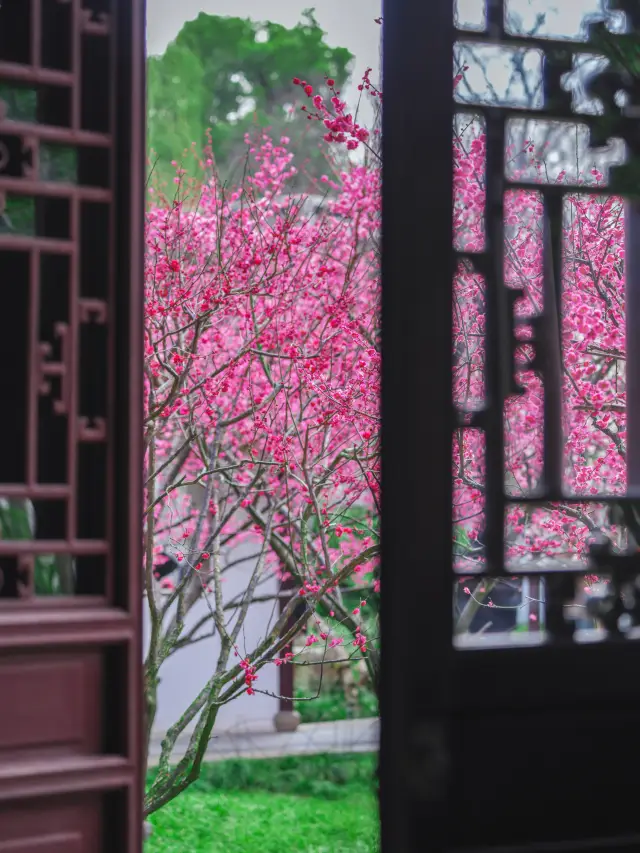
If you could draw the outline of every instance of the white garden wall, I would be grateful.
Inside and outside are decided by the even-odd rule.
[[[163,664],[159,673],[158,706],[154,729],[154,740],[178,719],[214,672],[220,647],[217,636],[209,637],[178,651]],[[214,732],[238,730],[273,731],[273,719],[278,710],[278,699],[257,692],[252,696],[242,695],[220,708]],[[240,653],[250,652],[264,636],[277,615],[277,602],[252,603],[238,640]],[[224,574],[223,593],[226,603],[246,589],[254,567],[252,561],[233,567]],[[255,688],[278,694],[278,668],[274,665],[268,665],[260,671]],[[208,612],[207,603],[202,600],[195,605],[186,620],[187,630]],[[270,575],[260,584],[257,595],[277,594],[278,580]],[[148,647],[150,620],[145,600],[144,605],[144,631],[145,655]],[[255,551],[255,545],[243,545],[235,550],[231,560]],[[210,633],[213,622],[209,622],[206,629]]]

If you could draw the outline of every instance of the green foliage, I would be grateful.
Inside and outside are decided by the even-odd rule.
[[[333,796],[344,795],[348,791],[373,791],[376,755],[369,753],[342,754],[295,755],[261,759],[232,759],[204,764],[200,778],[187,790],[205,793],[228,791],[243,792],[258,791],[289,795],[314,796],[329,783],[337,789]],[[155,774],[152,770],[149,775],[149,783]]]
[[[157,157],[157,171],[164,180],[171,176],[170,164],[195,142],[197,151],[204,147],[207,130],[211,130],[211,143],[218,168],[225,180],[243,167],[246,151],[243,135],[253,129],[271,126],[275,138],[287,132],[292,123],[286,109],[299,94],[291,79],[300,75],[317,88],[328,74],[341,86],[348,80],[352,55],[346,48],[330,48],[311,10],[306,10],[300,23],[291,29],[271,22],[258,23],[247,19],[201,14],[194,20],[186,22],[177,37],[161,57],[151,57],[148,62],[148,145]],[[324,127],[314,122],[303,122],[299,115],[296,120],[296,137],[303,136],[298,159],[311,161],[307,169],[317,175],[326,171],[324,156],[319,147]],[[242,113],[252,101],[253,105],[246,115]]]
[[[370,508],[354,504],[347,510],[330,516],[331,524],[327,541],[329,548],[338,549],[340,541],[335,529],[340,526],[351,528],[355,537],[361,541],[369,535],[375,541],[379,541],[381,520],[380,515]],[[377,620],[379,608],[379,597],[368,590],[364,593],[367,599],[367,610],[361,611],[361,620],[364,633],[374,641],[378,631]],[[351,576],[345,579],[342,590],[343,604],[348,612],[358,606],[364,594],[355,577]],[[307,521],[308,532],[313,536],[319,535],[320,526],[315,513]],[[331,608],[320,603],[317,612],[326,619]],[[340,630],[334,626],[333,630],[337,634],[341,634]],[[380,573],[375,571],[373,577],[378,578]],[[347,637],[349,633],[345,631],[343,636]]]
[[[461,527],[457,527],[454,531],[453,542],[453,550],[454,556],[464,556],[472,549],[472,543],[465,529]]]
[[[16,540],[28,540],[33,539],[32,529],[28,513],[23,501],[18,501],[5,499],[0,501],[0,535],[3,540],[9,539]]]
[[[67,594],[73,592],[73,579],[70,560],[66,555],[40,555],[34,559],[34,589],[36,596]],[[0,503],[0,537],[4,540],[17,540],[21,541],[34,539],[33,520],[33,512],[24,500],[2,499]]]
[[[40,556],[36,558],[34,568],[34,584],[36,595],[54,595],[69,594],[72,590],[64,588],[65,577],[64,566],[60,565],[63,558],[54,555]]]
[[[40,147],[40,178],[47,181],[77,182],[77,150],[73,147],[41,142]],[[36,123],[38,119],[38,95],[36,89],[10,83],[0,83],[0,99],[5,105],[7,118],[15,121]],[[36,211],[35,199],[31,197],[7,194],[4,201],[4,207],[1,212],[5,214],[11,230],[18,234],[31,236],[35,233]]]
[[[376,693],[369,687],[356,687],[355,702],[353,707],[348,703],[343,691],[338,689],[321,690],[317,698],[310,701],[295,701],[295,708],[300,714],[303,723],[327,722],[339,720],[376,717],[379,713]],[[299,699],[308,694],[296,689],[296,697]]]
[[[375,754],[326,754],[250,760],[237,759],[205,765],[201,778],[181,796],[150,817],[155,830],[145,848],[145,853],[226,853],[233,850],[256,853],[378,853],[378,823],[375,776],[376,758]]]
[[[55,182],[78,183],[78,158],[77,149],[71,146],[42,143],[40,147],[40,167],[42,179]]]
[[[4,102],[6,109],[7,117],[13,120],[33,122],[37,121],[37,92],[34,88],[29,88],[12,83],[0,82],[0,99]]]
[[[205,134],[208,124],[206,120],[206,90],[203,78],[204,72],[201,60],[186,47],[172,42],[167,48],[163,57],[149,57],[147,69],[147,128],[149,145],[164,168],[169,166],[173,159],[179,159],[183,150],[194,142],[201,148],[205,142]]]
[[[327,541],[330,548],[338,548],[340,540],[336,533],[336,528],[340,526],[352,528],[355,537],[361,541],[367,536],[373,536],[376,540],[380,533],[380,519],[379,514],[366,507],[358,505],[353,505],[347,510],[337,513],[331,514],[330,518],[331,526]],[[307,522],[307,529],[311,535],[318,536],[321,529],[316,515],[312,513]]]

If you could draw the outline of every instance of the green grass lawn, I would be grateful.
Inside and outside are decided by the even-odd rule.
[[[378,817],[373,773],[375,766],[374,755],[353,755],[327,755],[219,762],[205,767],[202,778],[183,794],[151,817],[154,828],[153,834],[145,846],[145,853],[378,853]]]

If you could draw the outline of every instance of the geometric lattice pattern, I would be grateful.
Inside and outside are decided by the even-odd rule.
[[[609,186],[587,188],[589,193],[626,194],[640,172],[640,134],[637,127],[640,110],[640,82],[624,70],[606,62],[583,81],[586,94],[601,101],[604,116],[576,112],[566,80],[583,54],[593,54],[597,38],[625,49],[640,34],[640,5],[634,0],[609,0],[607,11],[624,13],[627,32],[612,34],[601,21],[588,26],[589,39],[581,42],[509,33],[503,0],[488,0],[484,30],[455,30],[457,43],[534,54],[540,57],[540,99],[526,106],[508,103],[473,103],[472,107],[455,104],[456,112],[481,116],[486,136],[486,194],[484,204],[487,240],[482,250],[456,251],[456,258],[486,282],[485,355],[486,398],[481,405],[456,409],[456,432],[477,431],[483,436],[486,471],[484,517],[481,550],[485,576],[495,579],[508,579],[517,573],[535,579],[546,578],[546,627],[550,640],[568,641],[574,636],[575,624],[566,618],[578,578],[590,573],[611,577],[607,601],[592,608],[611,634],[619,633],[619,616],[625,615],[640,628],[640,552],[621,554],[613,551],[603,536],[595,542],[585,562],[550,557],[538,560],[505,560],[505,516],[513,500],[505,487],[505,401],[524,393],[517,377],[516,353],[520,343],[518,324],[526,324],[532,333],[526,341],[534,356],[527,365],[541,376],[544,389],[543,420],[544,457],[540,484],[517,500],[529,509],[561,502],[570,508],[575,504],[636,507],[639,495],[566,495],[563,486],[563,382],[559,328],[561,313],[562,218],[564,198],[576,188],[567,183],[535,183],[544,209],[543,308],[525,320],[516,317],[515,303],[526,294],[524,287],[507,287],[504,280],[505,198],[507,191],[532,190],[532,181],[506,177],[505,151],[509,121],[551,122],[565,127],[567,137],[577,121],[588,128],[589,150],[599,149],[614,138],[626,142],[627,163],[611,169]],[[627,406],[637,420],[639,402],[628,397]],[[468,574],[468,565],[463,563],[457,574]],[[627,367],[627,377],[637,367]]]
[[[4,3],[0,50],[0,281],[2,290],[3,330],[0,346],[0,396],[12,402],[0,425],[0,599],[75,594],[102,596],[108,593],[109,561],[107,508],[111,491],[108,436],[113,403],[110,392],[109,352],[117,344],[110,335],[113,241],[112,178],[112,66],[110,0],[26,0]]]
[[[0,840],[0,850],[139,853],[142,848],[141,675],[140,574],[142,357],[136,354],[142,335],[144,12],[142,0],[0,0],[0,386]]]

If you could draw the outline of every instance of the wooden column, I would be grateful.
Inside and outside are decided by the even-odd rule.
[[[295,669],[294,665],[283,662],[279,669],[279,710],[274,719],[275,729],[283,732],[296,730],[300,722],[300,715],[294,708],[293,696],[294,698],[295,680],[294,675]],[[289,579],[282,581],[279,594],[279,615],[283,613],[292,596],[295,595],[293,580]],[[298,617],[297,607],[287,624],[286,629],[292,626]],[[280,659],[284,661],[286,652],[290,651],[290,647],[285,647],[280,652]]]

